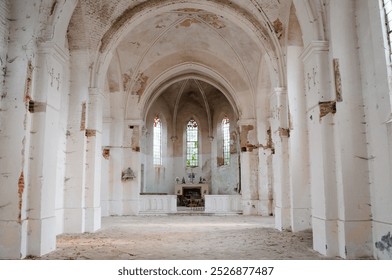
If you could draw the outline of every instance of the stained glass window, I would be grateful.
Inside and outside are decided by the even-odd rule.
[[[186,165],[189,167],[193,167],[198,166],[198,156],[199,150],[198,152],[199,147],[198,140],[198,126],[197,122],[193,119],[192,119],[188,122],[186,130]]]
[[[162,133],[162,127],[160,118],[158,116],[154,118],[153,131],[153,161],[154,165],[161,165],[162,163],[162,143],[161,139]]]
[[[230,162],[230,122],[228,118],[226,116],[222,121],[222,126],[223,144],[223,153],[224,165],[228,165]]]

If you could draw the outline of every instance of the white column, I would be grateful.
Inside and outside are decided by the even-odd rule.
[[[258,153],[256,148],[255,150],[256,136],[257,138],[256,131],[255,120],[251,119],[249,120],[239,120],[238,124],[240,128],[240,142],[241,150],[240,159],[241,181],[241,189],[243,209],[243,215],[257,215],[258,213],[259,202],[258,187]]]
[[[64,193],[64,231],[67,233],[81,233],[85,231],[85,200],[86,164],[86,132],[88,116],[89,72],[88,52],[83,50],[72,51],[71,58],[71,78],[68,121],[67,144],[66,171]]]
[[[339,253],[340,257],[354,258],[371,256],[373,244],[372,239],[371,211],[370,200],[368,156],[367,150],[366,127],[362,89],[360,67],[357,44],[356,5],[355,1],[339,1],[333,0],[329,3],[331,15],[330,24],[331,36],[331,51],[334,61],[335,92],[339,92],[341,98],[337,100],[336,109],[335,126],[336,132],[335,136],[336,142],[338,190],[338,211]]]
[[[110,135],[112,119],[108,117],[103,119],[103,124],[102,141],[102,145],[105,150],[105,155],[102,160],[101,167],[101,198],[100,196],[101,204],[101,212],[102,216],[109,216],[109,195],[110,197],[109,191],[111,183],[111,179],[110,173],[111,175],[110,163],[113,149],[110,146]]]
[[[66,62],[68,58],[66,54],[59,47],[52,43],[46,43],[41,45],[37,55],[37,70],[34,93],[30,102],[30,108],[32,124],[31,129],[30,179],[29,198],[29,220],[28,253],[32,255],[41,255],[50,252],[56,248],[56,224],[55,209],[57,174],[58,148],[60,136],[58,128],[60,115],[62,89],[66,80]]]
[[[141,167],[140,138],[142,135],[143,121],[125,121],[124,131],[123,146],[126,147],[123,151],[123,157],[122,172],[129,168],[134,172],[135,178],[128,180],[122,180],[123,195],[122,199],[123,215],[137,215],[139,212],[139,196],[141,191],[140,187],[141,183]]]
[[[333,97],[330,90],[329,47],[328,42],[322,41],[316,41],[309,44],[301,55],[304,62],[305,85],[307,100],[307,114],[309,137],[310,170],[313,240],[313,246],[316,251],[328,256],[338,256],[337,215],[336,171],[335,153],[334,126],[335,119]]]
[[[299,231],[311,228],[311,198],[310,193],[309,162],[308,137],[306,114],[306,99],[305,92],[303,63],[300,58],[303,48],[302,46],[288,46],[287,51],[287,72],[288,92],[289,108],[291,121],[290,140],[290,188],[291,222],[291,227],[293,231]]]
[[[30,136],[31,116],[28,110],[28,96],[32,96],[35,60],[34,56],[36,51],[35,41],[30,39],[35,37],[36,19],[39,13],[39,8],[31,1],[14,0],[16,1],[2,1],[0,8],[1,15],[3,32],[7,35],[7,43],[0,46],[4,47],[0,52],[2,60],[1,66],[6,75],[2,76],[0,90],[1,99],[0,104],[0,210],[0,259],[16,259],[25,257],[28,253],[27,248],[28,222],[27,218],[28,198],[28,189],[30,146]],[[20,47],[20,42],[25,42],[24,48]]]
[[[290,200],[289,169],[289,141],[290,133],[288,125],[288,114],[287,93],[285,88],[275,88],[270,100],[271,114],[272,116],[270,121],[271,125],[272,140],[274,144],[273,169],[273,184],[275,204],[275,227],[280,230],[291,229]]]
[[[112,120],[110,130],[110,143],[111,151],[110,149],[109,170],[109,186],[108,193],[109,215],[123,215],[123,208],[122,204],[124,188],[122,187],[121,174],[123,167],[123,162],[124,152],[131,147],[123,147],[124,124],[124,120]]]
[[[103,121],[102,116],[103,104],[103,94],[98,88],[89,88],[88,117],[88,129],[86,130],[87,144],[86,167],[86,177],[85,200],[85,204],[86,210],[85,215],[85,230],[88,232],[93,232],[97,230],[101,227],[101,207],[100,203],[101,181],[102,144],[102,126]]]
[[[263,216],[271,216],[274,212],[273,206],[272,173],[272,147],[264,148],[259,148],[259,188],[258,192],[259,198],[259,214]]]

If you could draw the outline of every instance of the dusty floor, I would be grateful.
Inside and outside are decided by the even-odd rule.
[[[273,218],[256,216],[212,216],[190,215],[170,215],[168,216],[139,216],[117,217],[105,217],[102,221],[102,229],[95,233],[81,234],[67,234],[59,236],[57,240],[58,250],[37,259],[114,259],[118,260],[133,259],[137,260],[176,259],[188,260],[193,259],[203,260],[212,259],[312,259],[326,259],[312,249],[312,241],[311,232],[302,232],[298,233],[282,232],[273,229]]]

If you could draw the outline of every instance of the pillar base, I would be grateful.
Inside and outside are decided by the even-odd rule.
[[[27,221],[22,221],[22,225],[16,221],[0,221],[0,260],[12,260],[21,259],[27,256],[26,249]]]
[[[353,259],[364,258],[372,256],[373,252],[372,245],[372,221],[338,221],[339,237],[339,247],[340,257],[349,259]]]
[[[64,233],[84,233],[85,231],[85,209],[81,208],[77,208],[73,209],[72,208],[68,208],[64,210]]]
[[[271,212],[273,212],[271,208],[271,201],[269,200],[259,200],[258,207],[258,214],[262,216],[269,216],[274,213]]]
[[[258,210],[259,202],[258,200],[244,200],[243,198],[242,202],[243,210],[243,215],[256,215],[258,214]]]
[[[276,206],[275,209],[275,228],[279,230],[292,230],[290,222],[290,208],[285,208]]]
[[[311,210],[307,208],[295,208],[291,209],[291,223],[292,223],[291,227],[293,232],[296,232],[310,229],[312,228],[311,221]]]
[[[28,225],[30,233],[28,237],[28,254],[34,256],[41,256],[51,252],[56,249],[56,216],[36,220],[30,219],[28,221]]]
[[[86,208],[85,211],[86,216],[85,221],[86,222],[85,229],[86,232],[94,232],[100,229],[101,227],[101,209],[100,207],[96,207],[94,208]]]
[[[312,218],[313,240],[313,249],[323,255],[330,257],[334,257],[339,256],[338,233],[338,229],[336,220],[328,220],[314,217]]]

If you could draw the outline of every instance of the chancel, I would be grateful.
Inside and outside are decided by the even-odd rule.
[[[0,259],[16,259],[43,255],[56,250],[56,238],[59,234],[94,232],[101,229],[101,217],[139,215],[170,215],[195,212],[207,215],[256,215],[274,217],[275,228],[281,231],[312,231],[314,250],[327,257],[392,259],[390,240],[392,229],[392,156],[391,40],[392,4],[390,0],[164,0],[160,1],[130,0],[0,0],[0,64],[1,70],[0,97]]]

